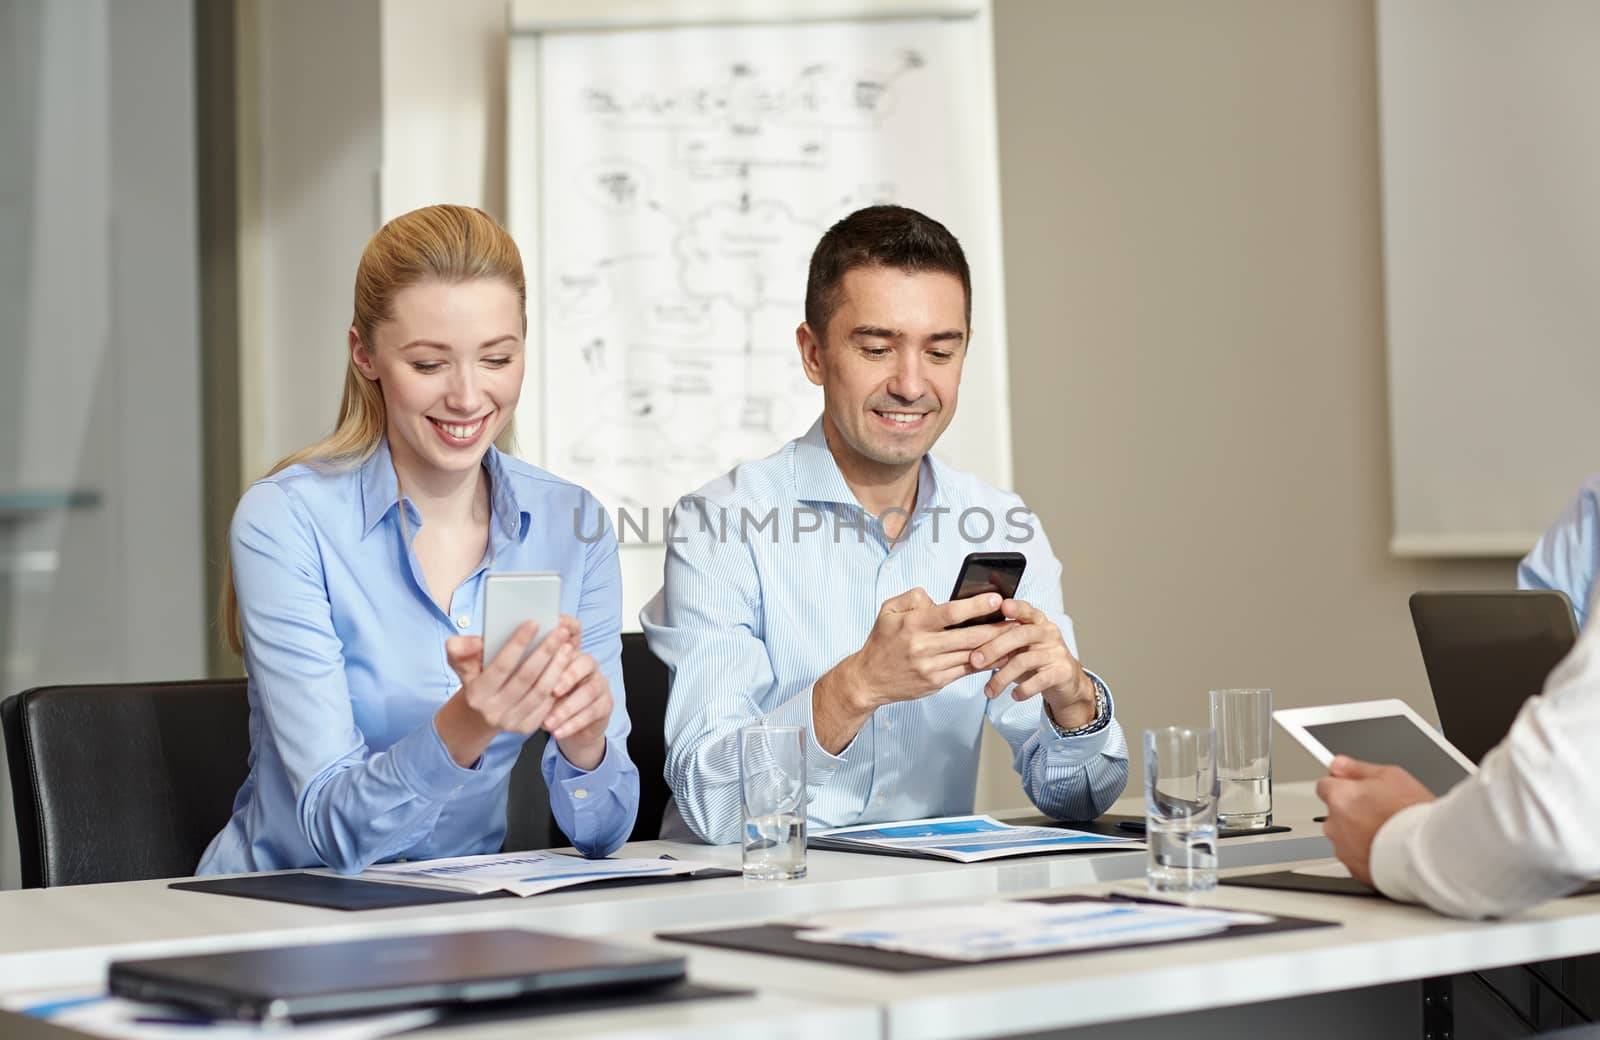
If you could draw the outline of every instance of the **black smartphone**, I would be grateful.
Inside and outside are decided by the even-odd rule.
[[[951,601],[991,592],[999,592],[1003,598],[1014,598],[1026,565],[1026,557],[1020,552],[972,552],[964,560],[950,596]],[[956,628],[994,623],[1003,620],[1003,615],[999,611],[947,627]]]

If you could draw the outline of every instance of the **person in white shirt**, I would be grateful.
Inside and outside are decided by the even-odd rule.
[[[1316,790],[1330,811],[1323,827],[1337,855],[1355,877],[1396,900],[1424,904],[1442,913],[1467,918],[1506,916],[1573,891],[1600,875],[1600,833],[1592,812],[1600,786],[1589,757],[1600,744],[1600,626],[1587,627],[1571,654],[1549,675],[1543,694],[1527,702],[1504,741],[1485,757],[1479,772],[1437,800],[1403,768],[1337,757]]]

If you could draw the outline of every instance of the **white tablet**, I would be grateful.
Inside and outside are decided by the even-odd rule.
[[[1371,701],[1275,711],[1274,720],[1325,766],[1341,754],[1370,762],[1402,766],[1435,795],[1440,797],[1458,782],[1478,771],[1474,763],[1405,703],[1397,699]]]

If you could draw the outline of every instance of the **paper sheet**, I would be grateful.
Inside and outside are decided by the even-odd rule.
[[[659,859],[591,859],[540,851],[534,851],[376,865],[365,870],[359,877],[371,880],[416,884],[482,894],[506,890],[523,897],[594,881],[614,878],[682,875],[718,866],[708,862]]]
[[[1348,879],[1352,877],[1350,871],[1340,862],[1336,860],[1326,863],[1320,863],[1293,869],[1292,873],[1303,876],[1329,878],[1341,878]]]
[[[862,825],[819,832],[815,837],[832,842],[846,841],[888,850],[917,852],[964,862],[973,862],[1029,853],[1130,849],[1144,849],[1144,843],[1134,838],[1117,838],[1064,828],[1007,825],[987,815],[972,815],[889,824]]]
[[[1110,946],[1134,945],[1219,933],[1236,924],[1265,924],[1273,919],[1267,916],[1209,909],[1099,900],[1056,904],[1019,901],[940,907],[898,908],[824,918],[824,926],[800,930],[796,937],[810,942],[862,946],[951,960],[974,961]]]

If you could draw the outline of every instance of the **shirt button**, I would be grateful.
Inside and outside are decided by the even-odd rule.
[[[583,788],[577,788],[572,792],[574,799],[581,800],[586,798],[588,794],[587,790]]]
[[[456,617],[455,621],[457,628],[464,630],[468,628],[470,624],[470,619],[468,615],[463,614]]]
[[[893,725],[892,721],[888,720],[884,720],[882,724],[885,730],[891,730]]]

